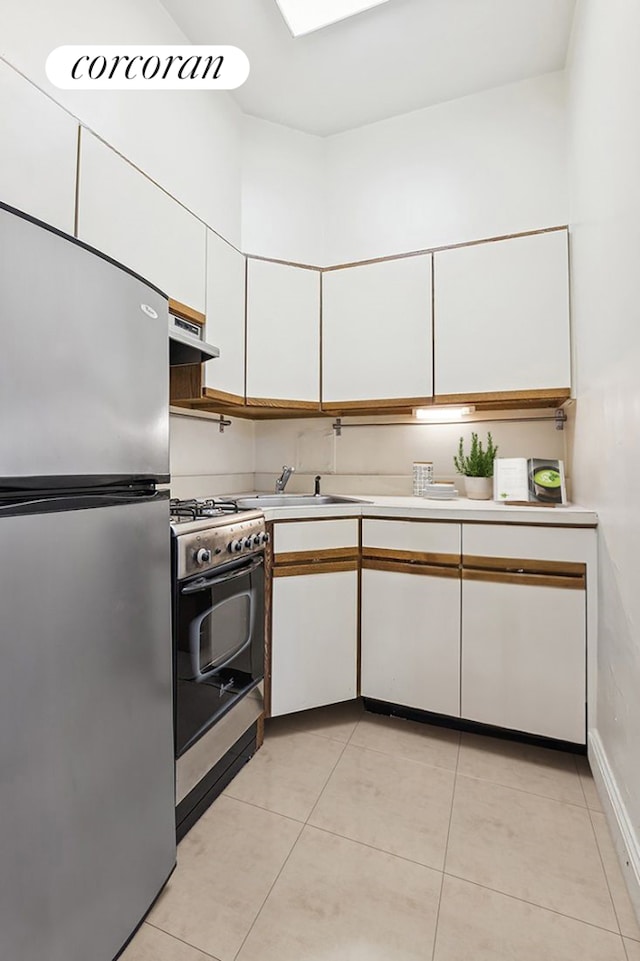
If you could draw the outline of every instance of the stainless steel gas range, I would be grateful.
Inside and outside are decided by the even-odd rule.
[[[233,500],[212,499],[171,502],[173,578],[172,620],[175,671],[176,817],[178,840],[185,834],[256,750],[257,722],[263,711],[265,588],[264,555],[268,537],[262,512],[255,510],[241,510]]]

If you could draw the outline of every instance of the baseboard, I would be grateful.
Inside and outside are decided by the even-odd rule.
[[[599,795],[603,803],[604,812],[611,830],[614,843],[636,916],[640,919],[640,842],[619,790],[600,737],[597,731],[590,731],[589,736],[589,759]]]

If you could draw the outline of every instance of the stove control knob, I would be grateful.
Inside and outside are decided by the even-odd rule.
[[[259,538],[259,542],[260,546],[265,545],[269,542],[270,538],[269,534],[267,532],[263,532],[260,534],[256,536]]]
[[[257,547],[261,546],[262,542],[262,535],[259,533],[252,536],[252,545],[253,547]]]
[[[253,537],[249,536],[247,536],[244,541],[243,544],[244,549],[251,549],[253,546]]]
[[[202,565],[210,562],[212,557],[211,551],[205,548],[201,548],[197,551],[195,559],[197,564]]]
[[[243,547],[242,541],[238,539],[231,541],[228,546],[228,551],[232,553],[242,551]]]

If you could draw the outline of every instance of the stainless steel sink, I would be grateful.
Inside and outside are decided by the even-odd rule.
[[[360,499],[333,495],[324,495],[288,494],[259,494],[252,496],[235,498],[238,505],[245,508],[254,508],[263,509],[275,507],[294,507],[327,506],[352,503],[356,504],[372,502]]]

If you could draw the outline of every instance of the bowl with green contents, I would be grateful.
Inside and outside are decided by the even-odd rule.
[[[532,472],[531,478],[535,495],[540,500],[558,503],[562,502],[562,480],[560,472],[551,465],[542,465],[536,467]]]

